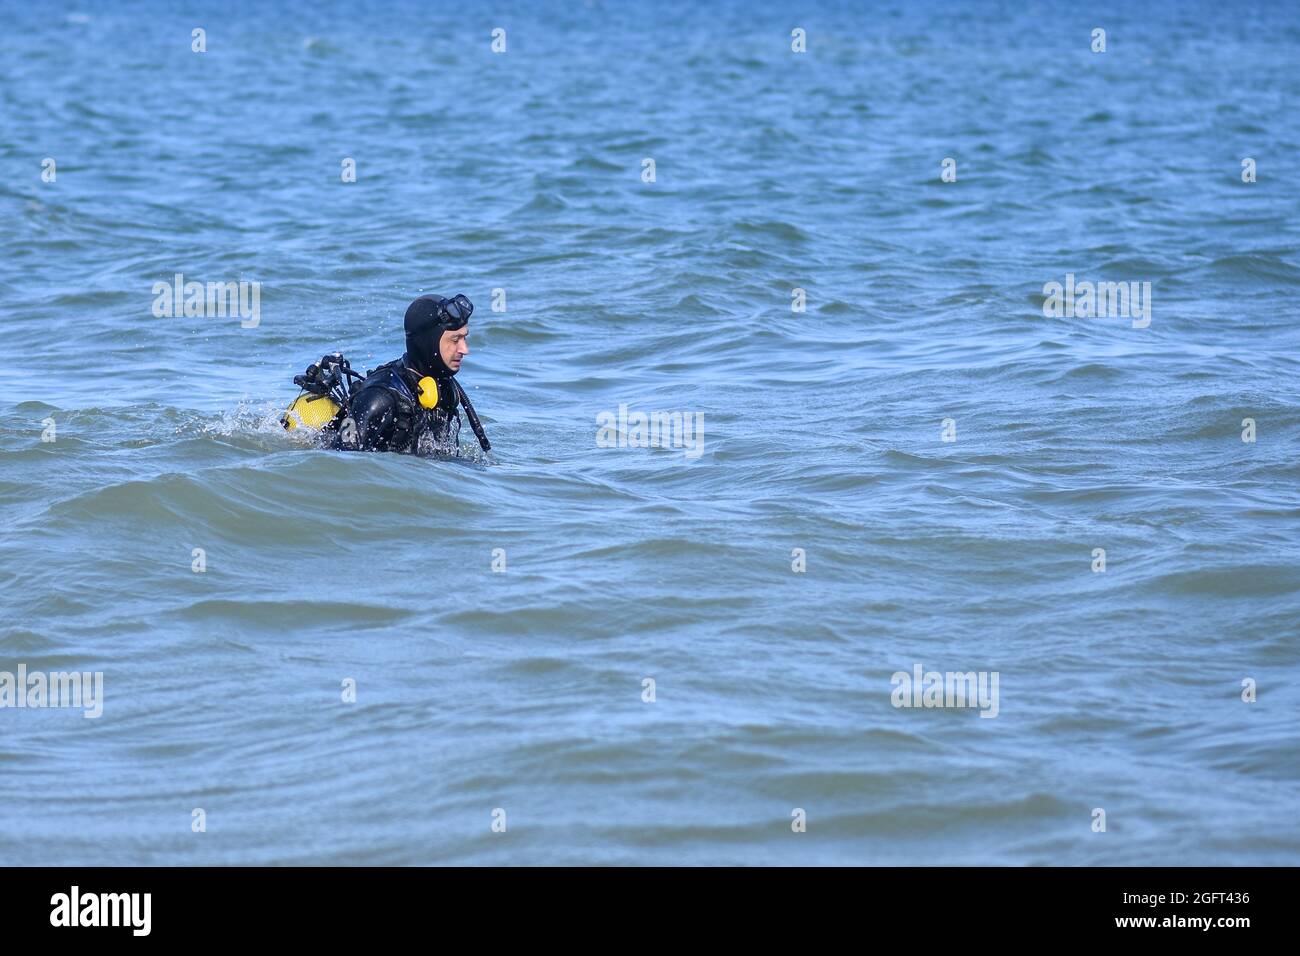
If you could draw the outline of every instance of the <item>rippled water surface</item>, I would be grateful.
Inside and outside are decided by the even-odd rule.
[[[1300,637],[1300,250],[1294,168],[1300,144],[1300,12],[1294,4],[835,4],[522,3],[469,8],[328,1],[291,14],[272,4],[5,4],[0,43],[0,335],[6,385],[0,439],[0,671],[102,671],[103,716],[67,709],[0,709],[0,861],[7,863],[1296,864]],[[461,374],[495,447],[454,461],[325,452],[293,440],[275,422],[305,364],[336,348],[366,368],[399,356],[404,305],[426,290],[475,300],[471,353]],[[969,708],[894,708],[891,674],[923,670],[998,672],[997,717]],[[1043,316],[1044,283],[1081,280],[1151,282],[1150,320]],[[620,408],[703,415],[704,449],[599,447],[596,417]],[[153,315],[154,282],[260,282],[260,320]],[[791,52],[792,29],[807,30],[807,53]]]

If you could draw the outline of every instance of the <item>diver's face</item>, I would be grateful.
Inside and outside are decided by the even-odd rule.
[[[455,372],[459,370],[463,357],[469,353],[469,348],[467,343],[468,326],[457,330],[444,332],[441,337],[440,344],[440,355],[442,360],[448,368]]]

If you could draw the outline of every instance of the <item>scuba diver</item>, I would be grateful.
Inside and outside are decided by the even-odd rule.
[[[423,455],[439,452],[458,455],[460,419],[458,407],[462,407],[483,451],[491,447],[467,395],[455,378],[467,353],[468,322],[474,307],[463,293],[447,299],[434,295],[422,295],[411,303],[404,316],[406,351],[401,358],[377,367],[364,377],[339,353],[328,355],[293,380],[303,391],[280,419],[286,429],[305,427],[320,429],[325,446],[342,450],[383,451]]]

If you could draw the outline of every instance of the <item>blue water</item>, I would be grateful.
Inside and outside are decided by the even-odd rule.
[[[0,337],[7,384],[0,438],[0,670],[103,672],[102,717],[73,708],[0,708],[0,861],[9,864],[1297,864],[1299,860],[1300,479],[1300,240],[1293,166],[1300,144],[1300,11],[1295,4],[856,4],[514,3],[482,8],[409,4],[20,4],[4,0],[0,50]],[[464,383],[494,445],[452,461],[320,451],[278,426],[296,372],[335,348],[366,368],[399,356],[403,308],[421,292],[466,293],[476,304]],[[971,707],[894,707],[892,674],[923,671],[998,673],[996,717]],[[186,280],[261,283],[256,325],[228,316],[155,316],[153,284]],[[1151,283],[1149,318],[1044,316],[1044,285],[1085,281]],[[597,420],[622,406],[703,417],[701,447],[603,447]]]

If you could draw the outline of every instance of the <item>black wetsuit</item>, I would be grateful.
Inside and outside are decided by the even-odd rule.
[[[420,405],[418,381],[423,377],[412,368],[409,354],[383,365],[370,372],[354,393],[349,404],[349,413],[338,422],[334,446],[344,450],[385,451],[424,455],[439,453],[458,454],[460,420],[456,385],[448,375],[434,374],[438,389],[438,400],[435,408],[429,409]]]

